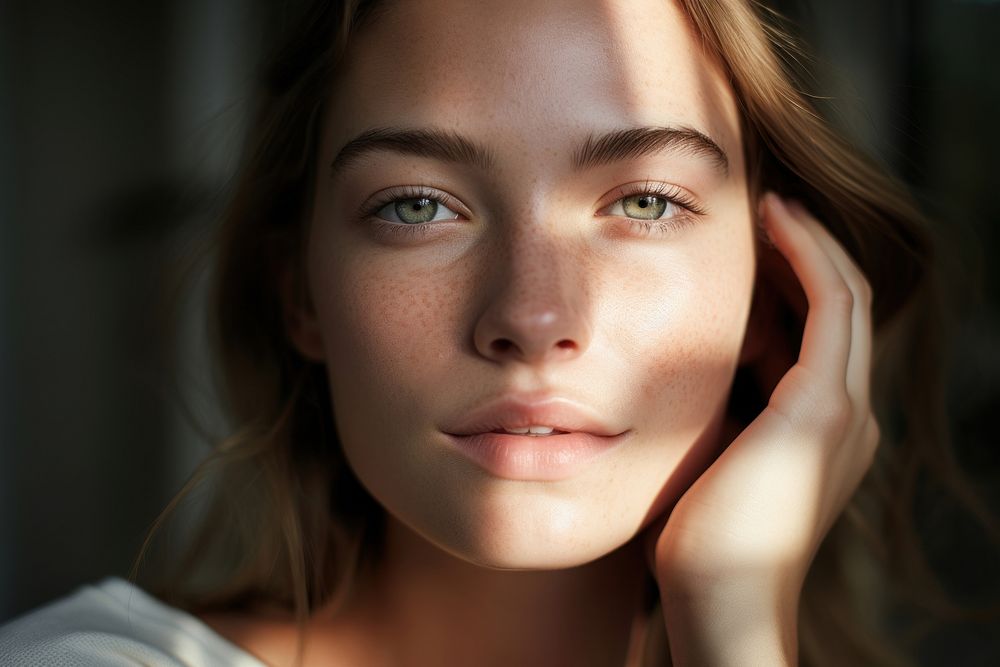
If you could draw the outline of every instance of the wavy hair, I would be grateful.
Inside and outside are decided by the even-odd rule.
[[[320,125],[335,76],[354,35],[377,17],[385,3],[366,0],[310,1],[262,67],[257,101],[236,183],[216,238],[210,325],[219,383],[231,428],[152,525],[133,568],[132,580],[161,527],[196,490],[208,491],[182,557],[149,581],[148,588],[169,603],[194,611],[247,608],[261,603],[293,611],[301,629],[313,608],[347,603],[357,582],[379,560],[385,511],[352,474],[340,448],[323,367],[302,358],[286,338],[281,267],[298,265],[313,196]],[[930,480],[959,500],[1000,545],[1000,529],[954,460],[945,410],[943,365],[949,326],[935,232],[906,189],[888,170],[848,143],[818,111],[806,84],[810,81],[806,55],[779,14],[755,0],[679,0],[706,54],[724,68],[741,112],[751,198],[768,189],[800,199],[823,222],[857,262],[874,289],[873,407],[883,435],[873,467],[821,546],[804,584],[798,618],[801,663],[818,667],[848,664],[910,665],[922,625],[889,624],[905,608],[942,620],[997,618],[1000,608],[970,610],[950,600],[924,558],[914,520],[914,503],[921,480]],[[646,634],[643,665],[670,664],[655,585],[648,606],[652,632]],[[767,399],[742,390],[748,379],[737,373],[734,388],[749,415]],[[302,275],[292,275],[297,295],[309,303]]]

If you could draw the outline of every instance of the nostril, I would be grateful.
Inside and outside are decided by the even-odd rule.
[[[501,352],[505,352],[512,347],[512,342],[507,339],[500,339],[493,342],[492,347],[497,351]]]

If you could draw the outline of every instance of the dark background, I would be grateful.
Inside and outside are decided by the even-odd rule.
[[[126,575],[146,529],[212,441],[192,426],[188,411],[208,426],[210,436],[221,431],[212,404],[203,346],[204,275],[184,269],[204,246],[238,159],[251,77],[277,3],[244,0],[106,1],[43,0],[0,3],[0,621],[110,574]],[[838,122],[907,181],[958,250],[960,327],[952,349],[950,407],[959,460],[995,508],[1000,508],[1000,310],[1000,271],[993,259],[1000,231],[997,165],[1000,147],[1000,2],[984,0],[811,1],[781,3],[817,53],[822,90],[833,96]],[[924,519],[935,563],[954,593],[968,600],[997,601],[1000,554],[987,548],[976,525],[952,515],[944,501]],[[973,665],[1000,664],[1000,627],[957,625],[927,642],[926,664]]]

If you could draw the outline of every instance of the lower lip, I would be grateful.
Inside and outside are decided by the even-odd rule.
[[[531,481],[555,481],[572,477],[580,472],[584,467],[612,450],[625,440],[631,430],[615,436],[601,436],[578,432],[546,436],[532,436],[498,433],[485,433],[473,435],[460,435],[446,434],[459,451],[488,472],[500,478]]]

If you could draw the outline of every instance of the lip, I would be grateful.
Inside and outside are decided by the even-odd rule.
[[[475,409],[453,426],[442,429],[455,449],[492,475],[506,479],[532,481],[555,481],[575,476],[583,469],[617,447],[632,432],[628,429],[617,429],[603,420],[589,407],[566,398],[547,394],[506,394]],[[521,435],[494,432],[505,429],[525,428],[533,425],[544,425],[565,433],[542,436]]]
[[[463,419],[451,427],[441,429],[447,434],[461,436],[489,433],[497,430],[523,428],[534,425],[550,426],[558,431],[607,437],[619,435],[628,429],[616,429],[606,423],[595,414],[593,410],[581,404],[562,397],[547,395],[507,394],[472,411]]]
[[[627,439],[632,431],[627,431],[615,436],[602,436],[581,432],[544,436],[531,436],[489,432],[470,435],[447,435],[453,447],[466,457],[494,476],[512,480],[535,481],[557,481],[576,476],[587,466],[601,459]]]

